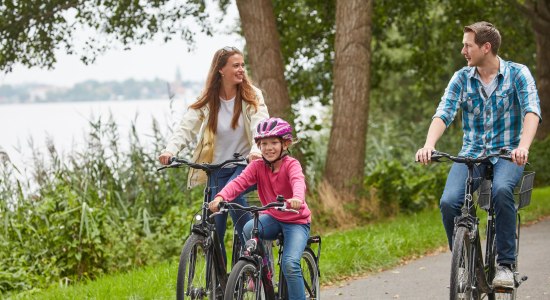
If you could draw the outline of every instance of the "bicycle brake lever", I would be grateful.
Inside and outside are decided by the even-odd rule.
[[[277,207],[276,209],[283,212],[291,212],[297,214],[299,214],[299,211],[293,209],[289,209],[282,207]]]
[[[227,210],[228,212],[227,208],[223,208],[221,209],[217,212],[212,213],[212,214],[208,217],[212,219],[214,217],[221,214],[225,213]]]

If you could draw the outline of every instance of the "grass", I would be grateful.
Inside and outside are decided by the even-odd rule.
[[[394,267],[408,260],[414,259],[435,251],[446,249],[446,239],[439,212],[435,210],[411,215],[403,215],[366,226],[350,230],[325,234],[322,241],[321,268],[322,285],[327,285],[356,276],[361,276]],[[177,273],[177,260],[175,259],[170,263],[166,263],[155,266],[139,269],[128,273],[105,276],[93,281],[76,284],[68,287],[62,286],[54,286],[47,290],[27,292],[11,296],[11,299],[174,299],[175,281]],[[531,223],[544,217],[550,215],[550,187],[534,189],[531,205],[521,211],[522,223]]]

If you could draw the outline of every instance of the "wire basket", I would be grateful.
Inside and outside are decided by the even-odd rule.
[[[535,172],[531,171],[524,171],[522,179],[518,183],[514,189],[514,196],[516,209],[520,209],[529,205],[530,203],[534,180]],[[489,208],[491,196],[492,181],[485,179],[483,179],[477,192],[478,194],[478,206],[487,211]]]
[[[530,203],[533,187],[535,175],[535,172],[531,171],[525,171],[522,178],[520,182],[516,188],[514,193],[516,197],[516,209],[520,209],[529,205]]]

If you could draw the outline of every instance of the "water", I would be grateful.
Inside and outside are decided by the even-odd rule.
[[[153,132],[152,127],[153,117],[157,120],[164,135],[168,132],[168,128],[180,119],[185,108],[188,104],[181,100],[170,101],[166,99],[146,100],[82,102],[19,104],[0,105],[0,144],[8,154],[12,162],[19,167],[31,164],[31,148],[28,143],[32,139],[35,148],[42,153],[46,152],[46,140],[50,138],[60,154],[85,148],[85,137],[91,128],[89,122],[99,120],[108,121],[110,113],[118,126],[118,130],[121,140],[120,145],[125,146],[130,132],[132,123],[134,123],[141,141],[146,144]]]

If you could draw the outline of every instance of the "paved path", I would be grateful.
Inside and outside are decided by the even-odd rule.
[[[354,280],[341,285],[322,289],[321,298],[325,300],[370,299],[449,299],[449,280],[451,255],[448,251],[441,254],[425,257],[396,268],[360,279]],[[519,257],[519,263],[520,273],[526,275],[530,278],[522,284],[518,290],[517,299],[550,300],[550,218],[536,224],[522,227]]]

